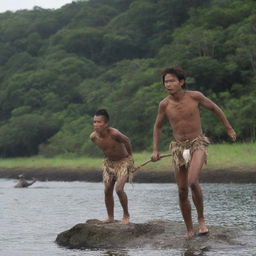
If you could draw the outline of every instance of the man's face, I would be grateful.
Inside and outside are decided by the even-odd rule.
[[[104,117],[105,116],[100,116],[102,115],[98,116],[94,116],[93,121],[93,126],[95,131],[97,132],[101,132],[108,127],[108,121],[107,123]]]
[[[170,74],[166,74],[164,80],[164,85],[167,90],[169,93],[170,94],[174,94],[181,90],[184,83],[184,80],[180,80],[174,75]]]

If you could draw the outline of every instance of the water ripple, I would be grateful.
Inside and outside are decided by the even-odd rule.
[[[71,227],[78,223],[84,222],[88,219],[102,219],[106,217],[106,212],[104,202],[103,183],[73,182],[38,182],[28,189],[14,189],[15,180],[0,180],[0,196],[1,204],[0,219],[1,223],[0,242],[0,256],[10,255],[15,256],[94,256],[142,256],[146,255],[150,256],[175,255],[185,256],[206,255],[233,255],[254,255],[256,241],[255,237],[256,219],[256,190],[254,184],[203,184],[205,207],[205,214],[208,224],[214,225],[237,226],[248,230],[241,238],[248,246],[227,249],[223,248],[213,251],[169,250],[138,249],[126,250],[69,250],[59,247],[54,241],[58,233]],[[126,184],[126,191],[128,195],[131,218],[131,222],[144,222],[156,219],[168,219],[174,221],[182,221],[178,203],[177,185],[173,184]],[[115,194],[115,215],[117,220],[122,217],[122,210]],[[193,206],[193,217],[196,221],[195,210]]]

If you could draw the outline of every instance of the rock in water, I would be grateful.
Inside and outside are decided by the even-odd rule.
[[[210,233],[205,236],[196,236],[191,239],[187,239],[183,236],[186,232],[184,223],[159,220],[139,224],[131,223],[127,225],[119,224],[118,222],[106,224],[102,223],[98,220],[89,220],[85,223],[77,224],[72,228],[59,234],[56,239],[58,245],[74,249],[113,248],[135,248],[140,247],[163,248],[192,248],[197,250],[201,250],[201,248],[209,248],[218,246],[218,244],[230,246],[233,245],[242,245],[237,241],[235,240],[239,231],[237,229],[222,227],[209,227]]]

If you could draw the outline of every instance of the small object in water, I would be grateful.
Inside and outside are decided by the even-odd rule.
[[[37,180],[36,178],[32,178],[32,180],[33,181],[29,182],[26,180],[24,175],[23,174],[19,174],[21,175],[18,175],[19,180],[18,182],[15,186],[15,188],[21,188],[28,187],[35,183]]]

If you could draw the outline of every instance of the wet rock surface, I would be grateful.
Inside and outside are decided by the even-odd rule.
[[[185,238],[184,236],[186,232],[184,223],[161,220],[157,220],[144,223],[131,223],[127,225],[120,224],[117,222],[108,224],[104,224],[97,220],[89,220],[85,223],[81,223],[76,225],[72,228],[59,234],[56,239],[57,244],[69,248],[84,249],[107,248],[154,248],[158,249],[177,248],[188,248],[193,250],[208,251],[214,248],[225,248],[229,246],[244,246],[238,239],[240,231],[238,228],[209,226],[210,231],[207,235],[201,236],[197,235],[190,239]]]

